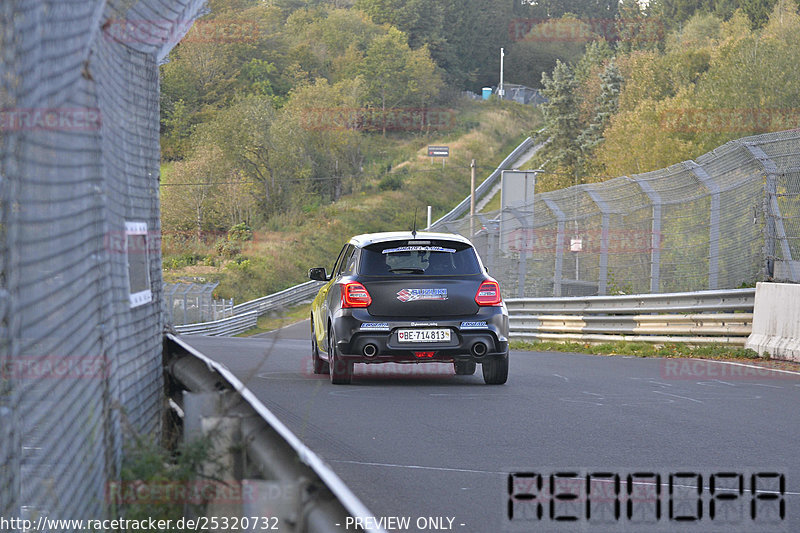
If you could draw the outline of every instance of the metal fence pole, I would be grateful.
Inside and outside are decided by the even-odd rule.
[[[767,271],[769,279],[774,277],[774,262],[777,258],[776,241],[780,242],[783,259],[787,264],[791,279],[798,279],[792,260],[792,254],[777,198],[777,180],[778,170],[776,165],[759,146],[749,143],[742,143],[761,164],[765,172],[765,211],[767,231],[767,242],[766,246],[767,256]]]
[[[650,264],[650,293],[658,293],[660,288],[660,265],[661,243],[662,207],[662,201],[660,195],[647,180],[632,180],[639,186],[648,197],[652,203],[651,241]]]
[[[719,271],[720,217],[720,187],[714,180],[705,170],[705,169],[693,161],[689,160],[684,162],[684,166],[692,172],[703,184],[708,189],[711,194],[711,200],[709,238],[709,250],[708,285],[708,289],[713,290],[718,288]]]
[[[526,236],[528,229],[532,229],[533,225],[526,222],[529,215],[532,222],[533,218],[533,204],[530,204],[531,208],[530,212],[523,212],[515,208],[507,208],[518,221],[522,232],[522,242],[519,250],[518,273],[518,297],[522,298],[525,294],[525,287],[527,271],[527,250],[528,240]]]
[[[557,230],[555,255],[553,296],[557,297],[561,296],[561,287],[564,249],[566,244],[565,237],[565,227],[566,217],[564,213],[553,200],[545,197],[544,202],[557,219]]]
[[[608,266],[610,215],[612,211],[607,202],[604,201],[591,186],[586,185],[585,190],[601,211],[602,215],[601,221],[601,254],[599,263],[598,282],[598,295],[605,295],[607,292]]]

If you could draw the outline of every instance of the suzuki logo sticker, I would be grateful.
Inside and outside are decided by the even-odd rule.
[[[397,299],[403,302],[429,300],[448,300],[447,289],[442,288],[434,289],[422,289],[406,288],[408,289],[403,289],[397,293]]]

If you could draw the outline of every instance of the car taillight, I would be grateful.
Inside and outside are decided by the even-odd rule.
[[[360,282],[349,282],[341,285],[342,303],[342,308],[363,308],[368,307],[373,302],[367,290]]]
[[[499,286],[497,282],[489,280],[482,282],[474,299],[479,306],[498,306],[502,304],[502,299]]]

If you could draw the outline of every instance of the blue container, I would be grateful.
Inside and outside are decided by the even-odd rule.
[[[492,88],[490,87],[483,87],[482,90],[482,98],[483,100],[487,100],[491,97],[492,93]]]

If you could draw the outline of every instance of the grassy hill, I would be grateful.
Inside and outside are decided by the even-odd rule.
[[[464,100],[455,104],[453,128],[430,135],[373,135],[365,163],[364,178],[336,202],[324,206],[310,200],[298,213],[270,217],[263,229],[253,231],[251,240],[237,240],[233,235],[205,235],[199,240],[193,235],[164,235],[164,281],[221,282],[215,295],[241,302],[275,292],[306,280],[307,269],[314,266],[331,266],[342,245],[354,234],[378,231],[411,229],[416,209],[419,227],[425,226],[426,206],[432,205],[434,219],[443,215],[469,194],[470,160],[476,159],[478,166],[478,180],[484,179],[518,143],[539,127],[541,119],[538,109],[509,102],[479,102]],[[432,161],[426,155],[428,144],[449,145],[451,155],[442,169],[441,160]],[[161,171],[168,175],[171,169],[166,163]]]

